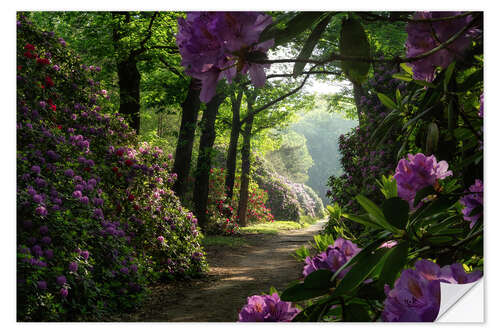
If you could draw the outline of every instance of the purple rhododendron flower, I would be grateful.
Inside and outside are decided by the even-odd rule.
[[[46,259],[49,260],[53,258],[54,254],[53,255],[53,250],[49,249],[47,250],[45,250],[44,253]]]
[[[40,166],[36,165],[34,165],[33,167],[32,165],[31,171],[37,174],[40,174],[41,170]]]
[[[482,212],[475,215],[471,216],[472,211],[478,207],[483,207],[483,185],[482,180],[476,179],[474,184],[469,187],[469,191],[473,193],[467,195],[460,199],[460,203],[465,206],[462,210],[462,214],[464,215],[464,220],[470,221],[470,228],[472,228],[477,221],[482,215]]]
[[[43,217],[47,216],[48,212],[46,208],[43,206],[38,206],[35,210],[35,212],[39,215]]]
[[[56,279],[56,283],[59,285],[64,285],[67,281],[66,277],[63,275],[59,276]]]
[[[402,158],[398,163],[394,177],[397,182],[398,192],[398,196],[408,202],[411,209],[415,208],[413,205],[415,197],[418,191],[428,186],[435,186],[438,179],[443,179],[454,174],[448,170],[448,163],[444,161],[437,162],[434,155],[428,156],[428,157],[421,153],[415,154],[417,155],[408,154],[408,160]]]
[[[430,322],[435,320],[439,312],[440,304],[440,282],[456,284],[470,283],[479,279],[483,275],[479,270],[468,274],[464,270],[462,264],[457,263],[442,268],[438,265],[428,260],[419,260],[415,265],[415,270],[411,269],[403,270],[400,277],[396,281],[392,290],[386,284],[385,289],[387,297],[384,303],[384,309],[382,316],[382,321],[399,322]]]
[[[68,289],[66,288],[61,288],[60,291],[60,295],[64,298],[68,296]]]
[[[74,171],[72,169],[68,169],[64,171],[64,175],[68,177],[73,178],[74,176]]]
[[[43,197],[41,195],[37,194],[36,194],[34,195],[33,196],[33,201],[36,203],[42,203],[43,201]]]
[[[37,287],[41,290],[46,290],[47,288],[47,282],[42,280],[43,281],[38,281],[37,283]]]
[[[306,265],[304,266],[303,273],[304,277],[305,277],[314,271],[322,269],[328,270],[335,272],[343,265],[362,250],[356,246],[357,245],[348,240],[342,238],[338,238],[333,245],[330,245],[325,252],[321,252],[313,258],[307,257],[305,260]],[[337,275],[341,278],[350,270],[347,268]]]
[[[409,22],[406,29],[408,34],[408,38],[406,42],[406,53],[407,57],[414,57],[438,47],[442,43],[449,39],[473,20],[472,15],[467,16],[454,19],[431,22]],[[448,46],[422,59],[409,63],[413,70],[413,78],[420,80],[424,80],[431,82],[435,77],[435,70],[437,67],[446,68],[456,57],[461,55],[471,44],[471,39],[479,32],[475,29],[470,29]],[[418,12],[412,17],[415,19],[429,19],[456,16],[462,14],[462,12]]]
[[[89,251],[85,250],[83,252],[82,250],[80,254],[86,261],[89,257]]]
[[[287,302],[281,301],[277,293],[270,295],[255,295],[247,298],[247,304],[243,307],[239,313],[239,322],[289,322],[300,312],[298,308],[293,307],[291,302]]]
[[[69,271],[74,272],[76,272],[78,269],[78,263],[76,262],[71,262],[68,267],[69,267]]]
[[[262,32],[273,21],[270,16],[256,12],[188,12],[186,19],[182,18],[178,20],[179,31],[175,38],[182,58],[181,63],[185,68],[187,74],[200,80],[202,85],[200,96],[202,102],[209,102],[215,94],[217,82],[225,77],[230,83],[239,71],[244,74],[249,72],[253,84],[259,87],[265,83],[265,73],[262,69],[270,65],[256,64],[251,57],[265,58],[267,50],[275,43],[271,40],[258,44],[259,37]]]

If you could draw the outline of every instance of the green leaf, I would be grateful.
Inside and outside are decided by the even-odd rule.
[[[432,106],[425,110],[421,112],[416,116],[404,124],[402,129],[405,129],[428,113],[434,109],[435,105],[432,105]]]
[[[457,124],[457,116],[456,107],[455,109],[453,103],[449,103],[447,106],[448,116],[448,130],[453,133],[456,128]]]
[[[383,285],[387,284],[392,287],[395,280],[399,273],[403,268],[406,263],[409,246],[409,243],[406,241],[401,241],[398,245],[390,249],[385,261],[381,272],[379,276],[379,284]]]
[[[366,58],[370,58],[370,46],[364,29],[360,22],[352,17],[347,19],[343,20],[340,34],[339,49],[341,56],[354,56]],[[366,80],[370,67],[370,63],[361,61],[341,61],[341,68],[349,80],[354,83],[359,84]]]
[[[436,194],[436,192],[433,186],[428,186],[422,189],[417,192],[413,203],[414,207],[416,207],[422,199],[430,195],[435,194]]]
[[[378,264],[383,264],[382,261],[383,257],[387,254],[388,250],[387,248],[383,248],[375,250],[375,252],[365,256],[358,260],[356,264],[351,268],[340,282],[332,295],[333,296],[338,296],[343,295],[353,290],[369,277],[372,272],[376,269]]]
[[[332,277],[333,273],[332,271],[321,269],[322,270],[318,270],[311,273],[305,278],[304,283],[304,287],[310,289],[327,289],[333,287],[333,283],[329,281],[331,277]]]
[[[270,288],[269,295],[273,295],[275,293],[279,295],[279,294],[277,290],[274,286],[271,286]]]
[[[446,70],[445,75],[444,81],[443,81],[445,93],[447,90],[447,88],[453,73],[455,66],[456,62],[455,61],[451,63]]]
[[[368,311],[367,307],[364,306],[360,304],[354,303],[352,303],[346,306],[345,307],[344,312],[344,316],[343,321],[348,322],[369,322],[371,321],[371,317]]]
[[[364,218],[360,216],[352,215],[354,214],[343,213],[342,216],[348,219],[366,226],[376,229],[380,229],[383,228],[379,225],[375,223],[370,220]]]
[[[436,123],[432,122],[428,124],[428,127],[426,141],[426,154],[429,155],[437,151],[439,140],[439,129]]]
[[[426,81],[422,80],[415,80],[413,81],[417,84],[425,87],[436,88],[436,85]]]
[[[413,80],[412,76],[404,74],[393,74],[392,77],[396,79],[403,80],[401,81],[409,82],[413,81]]]
[[[390,98],[386,95],[382,93],[377,93],[377,95],[382,104],[383,104],[390,109],[397,109],[397,106],[395,102]]]
[[[314,49],[319,40],[326,29],[331,19],[331,15],[328,15],[316,25],[306,41],[300,53],[297,58],[302,59],[308,59],[312,53]],[[301,74],[306,64],[305,62],[296,62],[294,66],[293,73],[293,77],[296,77]]]
[[[451,242],[454,238],[450,236],[434,236],[428,238],[427,241],[432,244],[442,244]]]
[[[448,197],[442,196],[426,204],[420,208],[414,213],[412,215],[410,224],[412,224],[426,217],[434,215],[438,213],[442,213],[449,209],[450,207],[454,205],[456,201]]]
[[[358,202],[368,214],[371,220],[373,221],[385,229],[394,232],[398,232],[398,230],[388,223],[381,209],[370,200],[362,195],[357,195],[355,198]]]
[[[320,296],[325,294],[330,290],[326,288],[314,289],[306,288],[304,283],[298,283],[284,290],[280,298],[284,301],[290,301],[295,302],[304,300]]]
[[[412,77],[413,76],[413,72],[411,66],[409,66],[409,65],[405,63],[401,63],[400,66],[404,71]]]
[[[409,211],[409,207],[408,203],[400,198],[390,198],[392,199],[385,200],[382,205],[382,210],[384,215],[389,223],[398,229],[404,230],[408,221]]]
[[[282,29],[275,25],[264,31],[261,35],[259,39],[262,42],[270,39],[274,39],[275,43],[274,45],[280,45],[284,44],[314,25],[326,12],[299,12],[289,20],[286,24],[285,28]]]
[[[401,93],[399,89],[396,89],[396,101],[399,106],[401,103],[402,98]]]

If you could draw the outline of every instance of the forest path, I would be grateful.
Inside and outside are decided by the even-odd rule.
[[[246,303],[247,297],[256,294],[267,293],[272,285],[281,292],[292,280],[300,278],[303,266],[292,257],[295,250],[311,241],[313,236],[319,233],[322,229],[326,220],[322,220],[309,227],[304,229],[282,232],[276,235],[264,234],[242,234],[245,244],[238,248],[232,248],[224,246],[207,246],[207,257],[210,267],[207,277],[190,281],[181,281],[153,286],[151,290],[151,295],[146,301],[142,308],[135,312],[119,319],[121,321],[162,322],[235,322],[238,318],[239,311]]]

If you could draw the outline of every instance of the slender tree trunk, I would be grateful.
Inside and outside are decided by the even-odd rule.
[[[229,146],[227,154],[226,163],[226,175],[225,179],[226,197],[228,202],[230,202],[232,198],[233,194],[235,178],[236,166],[237,152],[237,148],[240,130],[240,110],[243,93],[242,91],[239,91],[236,97],[231,96],[232,106],[232,126],[231,130]]]
[[[199,91],[198,84],[195,79],[191,79],[188,91],[186,98],[182,104],[182,117],[176,149],[173,172],[177,174],[177,179],[173,188],[177,195],[181,198],[184,196],[187,188],[187,181],[189,174],[196,128],[199,109],[200,109]]]
[[[135,130],[138,135],[140,128],[140,83],[141,77],[137,67],[137,60],[129,58],[125,60],[118,62],[118,81],[120,92],[120,102],[119,113],[128,118],[130,126]]]
[[[207,228],[208,218],[206,213],[209,189],[209,181],[211,162],[212,149],[215,139],[215,122],[220,104],[224,101],[225,97],[223,94],[218,94],[208,103],[206,109],[203,114],[202,123],[202,132],[200,140],[199,150],[193,199],[195,207],[195,212],[200,226],[203,230]]]
[[[243,135],[243,144],[242,151],[241,155],[242,165],[240,185],[240,193],[238,209],[239,225],[243,227],[247,225],[247,215],[248,197],[249,195],[248,190],[249,184],[250,162],[251,142],[252,132],[252,128],[254,117],[252,114],[247,119],[244,130]],[[247,111],[250,113],[252,110],[250,102],[249,101]]]
[[[361,98],[363,95],[363,91],[361,85],[358,84],[353,82],[353,86],[354,98],[358,115],[358,121],[360,126],[362,126],[363,120],[364,122],[362,115],[361,110],[362,112],[361,103]]]

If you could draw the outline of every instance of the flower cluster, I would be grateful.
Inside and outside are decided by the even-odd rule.
[[[439,312],[440,304],[440,282],[455,284],[462,284],[474,282],[483,275],[479,270],[468,274],[465,272],[462,264],[456,263],[442,268],[438,265],[428,260],[419,260],[415,265],[415,269],[409,269],[403,270],[400,277],[396,281],[392,290],[386,284],[385,289],[387,297],[384,303],[384,310],[382,314],[383,321],[396,322],[430,322],[435,320]]]
[[[357,245],[348,240],[341,238],[335,240],[333,245],[328,246],[327,250],[318,254],[312,258],[308,256],[305,260],[305,265],[303,269],[303,275],[304,277],[317,270],[323,269],[335,272],[348,261],[353,257],[358,254],[361,250]],[[349,267],[338,274],[341,279],[349,271]]]
[[[437,47],[448,40],[471,22],[473,18],[470,14],[453,19],[430,22],[423,22],[413,21],[408,23],[407,28],[408,38],[406,44],[406,53],[407,57],[414,57],[429,51]],[[410,65],[413,70],[413,78],[420,80],[425,80],[431,82],[435,77],[435,71],[437,67],[444,69],[458,56],[460,56],[471,44],[471,40],[477,33],[476,29],[471,29],[467,31],[446,47],[422,59],[411,62]],[[416,12],[413,17],[415,20],[428,19],[436,19],[455,16],[462,14],[462,12]]]
[[[482,211],[474,215],[471,215],[474,210],[483,206],[483,185],[482,180],[476,179],[474,184],[469,187],[471,194],[467,194],[467,195],[460,199],[460,203],[465,206],[462,210],[462,214],[464,215],[464,220],[470,221],[470,227],[471,229],[482,215]]]
[[[256,12],[188,12],[186,18],[179,18],[178,22],[179,30],[176,36],[179,49],[182,59],[182,64],[185,68],[188,75],[201,80],[202,86],[200,96],[201,102],[209,102],[215,94],[217,82],[225,77],[230,82],[239,73],[245,74],[249,72],[252,83],[257,87],[263,86],[266,78],[264,70],[269,65],[257,64],[256,60],[265,59],[267,50],[275,43],[272,39],[258,44],[260,34],[273,21],[270,16]]]
[[[415,154],[417,155],[408,154],[408,159],[401,159],[397,165],[394,177],[397,182],[398,192],[398,196],[407,201],[412,209],[414,208],[414,199],[418,191],[429,186],[436,186],[439,179],[443,179],[454,174],[448,170],[448,164],[445,160],[438,163],[434,155],[426,156],[421,153]]]
[[[116,114],[104,114],[98,104],[102,98],[100,83],[90,78],[97,69],[84,70],[73,52],[65,48],[63,42],[52,34],[39,32],[22,17],[18,23],[17,78],[17,235],[18,252],[17,273],[18,320],[74,320],[136,306],[143,297],[147,279],[152,278],[147,271],[175,275],[198,274],[206,265],[201,250],[195,218],[183,209],[170,188],[176,176],[167,172],[172,164],[159,149],[139,147],[136,152],[136,137],[123,118]],[[160,235],[165,238],[164,246],[160,247],[156,240]]]
[[[259,187],[266,191],[268,198],[267,204],[270,209],[272,214],[276,219],[280,220],[299,221],[301,214],[313,217],[322,217],[324,208],[320,198],[315,194],[314,190],[303,184],[294,183],[287,178],[274,171],[270,165],[264,160],[257,157],[255,162],[256,168],[253,176]]]
[[[300,311],[296,308],[292,306],[291,302],[287,302],[281,301],[278,294],[275,293],[271,295],[255,295],[247,298],[247,304],[243,307],[239,313],[239,322],[290,322]]]
[[[209,193],[207,209],[212,222],[208,229],[212,233],[235,234],[239,232],[237,210],[232,207],[237,207],[239,200],[239,182],[235,183],[233,195],[231,202],[226,199],[225,176],[225,172],[223,168],[212,168],[210,172],[209,189]],[[248,223],[273,223],[274,217],[266,206],[267,197],[266,193],[262,190],[252,181],[249,187],[249,195],[247,209]]]

